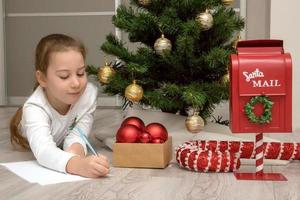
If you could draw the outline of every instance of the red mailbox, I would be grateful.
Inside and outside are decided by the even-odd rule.
[[[283,46],[283,41],[279,40],[254,40],[250,41],[242,41],[237,44],[237,54],[231,55],[230,84],[230,126],[233,133],[249,133],[288,132],[292,132],[292,68],[291,57],[289,53],[284,53]],[[252,110],[251,111],[254,117],[261,117],[260,120],[253,121],[246,112],[245,105],[251,101]],[[272,104],[271,108],[266,108],[264,102],[258,101],[257,103],[254,98],[260,96],[262,96],[264,100],[268,99]],[[264,114],[268,114],[268,110],[270,115],[263,116]]]

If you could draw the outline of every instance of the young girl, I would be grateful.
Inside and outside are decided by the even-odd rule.
[[[80,129],[86,136],[90,133],[93,121],[93,114],[96,108],[97,88],[91,84],[87,82],[87,76],[85,72],[85,60],[86,52],[84,46],[78,41],[68,36],[61,34],[51,34],[41,39],[36,49],[35,64],[36,69],[35,74],[37,82],[35,91],[25,103],[17,112],[11,121],[10,127],[11,133],[11,142],[26,148],[30,147],[39,164],[51,169],[92,178],[104,176],[108,173],[109,169],[107,158],[103,156],[86,156],[87,150],[86,145],[76,130]],[[75,125],[77,129],[72,129]]]

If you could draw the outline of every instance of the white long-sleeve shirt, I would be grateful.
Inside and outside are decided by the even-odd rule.
[[[88,84],[84,92],[77,102],[71,106],[67,114],[63,115],[59,114],[49,103],[44,93],[43,89],[39,86],[25,103],[23,107],[23,112],[22,119],[20,123],[20,130],[23,136],[27,138],[31,149],[39,164],[51,169],[62,172],[66,172],[66,167],[67,163],[71,157],[75,156],[74,154],[64,151],[65,150],[74,143],[80,143],[84,148],[86,154],[86,144],[81,138],[75,130],[70,130],[69,128],[74,122],[76,119],[76,127],[80,128],[87,137],[91,130],[93,122],[93,115],[96,108],[97,98],[97,87],[88,82]]]

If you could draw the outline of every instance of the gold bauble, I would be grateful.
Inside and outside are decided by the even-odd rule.
[[[142,6],[147,6],[151,4],[151,0],[139,0],[139,4],[144,5]]]
[[[98,74],[98,78],[100,82],[104,84],[108,84],[110,81],[115,72],[113,68],[106,63],[105,66],[99,68]]]
[[[204,30],[209,30],[213,25],[213,17],[209,12],[207,9],[205,12],[201,13],[196,16],[196,20],[198,23],[203,29]]]
[[[222,2],[225,6],[229,6],[233,4],[234,0],[222,0]]]
[[[171,51],[172,47],[171,41],[163,36],[165,35],[163,34],[162,33],[161,37],[156,40],[154,44],[154,48],[156,53],[160,55],[162,55],[166,52],[167,52]]]
[[[200,117],[198,112],[196,112],[192,115],[187,117],[187,119],[185,121],[185,125],[188,131],[192,133],[197,133],[201,131],[202,129],[203,131],[204,125],[204,120]]]
[[[137,84],[136,85],[136,81],[134,79],[133,84],[132,84],[126,87],[125,92],[125,97],[129,100],[134,102],[138,102],[142,99],[143,95],[143,91],[142,87]]]

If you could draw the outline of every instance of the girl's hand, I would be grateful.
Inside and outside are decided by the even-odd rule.
[[[100,156],[96,156],[92,155],[92,156],[83,157],[77,156],[72,157],[68,162],[66,167],[66,171],[69,173],[91,178],[95,178],[107,175],[109,171],[109,165],[106,157],[101,155]]]

